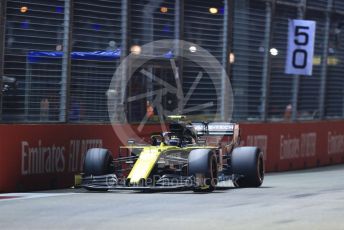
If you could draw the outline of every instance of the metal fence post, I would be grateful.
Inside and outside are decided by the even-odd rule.
[[[2,103],[3,97],[2,93],[3,85],[3,81],[2,77],[4,76],[4,57],[5,47],[4,49],[5,43],[5,32],[6,32],[5,28],[5,24],[6,4],[6,0],[2,0],[1,2],[0,0],[0,122],[2,119]]]
[[[233,117],[229,117],[229,112],[230,108],[229,107],[232,100],[233,102],[233,98],[229,98],[228,89],[229,85],[225,85],[227,84],[226,77],[230,82],[231,68],[230,57],[232,49],[233,43],[233,30],[234,8],[234,0],[224,0],[224,12],[223,35],[223,41],[222,48],[223,46],[222,61],[223,71],[221,75],[221,112],[220,117],[222,121],[227,121]]]
[[[327,64],[328,56],[329,38],[330,28],[331,16],[330,16],[332,8],[333,2],[333,0],[328,0],[327,4],[327,8],[325,14],[324,38],[324,40],[323,44],[324,44],[322,52],[321,71],[321,77],[319,97],[319,119],[323,119],[325,114],[325,100],[326,96],[327,76],[327,68],[328,62]]]
[[[271,67],[271,59],[270,50],[272,42],[272,24],[273,14],[275,6],[275,0],[271,0],[273,1],[266,1],[266,16],[264,36],[264,55],[262,79],[262,92],[260,110],[261,108],[261,118],[264,122],[265,121],[267,120],[268,112],[268,98],[270,90]]]
[[[114,112],[119,115],[115,118],[117,122],[122,122],[127,118],[123,117],[127,108],[125,93],[126,95],[127,83],[128,77],[130,73],[129,66],[131,63],[126,62],[122,62],[129,54],[130,50],[130,41],[131,43],[130,28],[131,25],[130,20],[130,10],[131,0],[121,0],[121,25],[122,29],[121,38],[121,58],[122,67],[121,70],[122,76],[120,80],[121,89],[117,89],[120,91],[120,98],[119,106],[115,106],[117,111]],[[131,110],[129,110],[129,120],[131,120]]]
[[[107,95],[108,105],[108,111],[111,116],[109,121],[112,123],[123,123],[129,120],[130,122],[132,116],[131,111],[127,104],[126,98],[126,94],[129,95],[131,93],[126,91],[131,89],[127,85],[127,80],[130,73],[130,61],[126,59],[129,54],[131,41],[130,30],[131,23],[130,18],[130,14],[131,10],[130,8],[131,4],[131,0],[121,0],[121,13],[120,11],[121,19],[121,36],[120,40],[121,46],[120,61],[119,65],[115,71],[109,90],[111,90],[113,95],[110,98],[110,94]],[[117,73],[117,71],[121,72],[119,78]],[[125,112],[129,111],[129,113]]]
[[[180,41],[184,41],[184,0],[177,0],[175,1],[174,30],[174,37],[175,41],[174,48],[176,58],[178,75],[181,83],[182,86],[183,84],[183,77],[184,63],[183,54],[180,52],[183,52],[183,47],[181,47]],[[184,98],[182,95],[182,97],[178,99],[180,100],[178,104],[178,112],[179,114],[183,114],[184,104]]]
[[[60,99],[59,122],[68,122],[70,95],[71,70],[71,66],[72,32],[73,7],[73,0],[65,0],[64,9],[64,23],[63,48],[62,69],[60,94]]]
[[[225,11],[223,18],[223,41],[222,48],[222,62],[223,68],[221,76],[221,120],[226,122],[229,118],[228,113],[228,100],[230,100],[227,88],[230,86],[226,85],[227,81],[226,82],[227,75],[226,71],[227,67],[229,64],[229,57],[230,53],[229,49],[230,49],[228,42],[229,33],[228,32],[229,16],[230,18],[229,11],[229,2],[230,1],[226,0],[224,2],[224,13]]]
[[[225,81],[224,77],[228,77],[229,82],[231,80],[231,76],[232,64],[230,61],[230,56],[232,52],[233,44],[233,35],[234,13],[234,1],[232,0],[226,0],[224,9],[225,14],[224,19],[224,29],[223,34],[224,32],[223,47],[224,47],[223,52],[222,62],[223,68],[225,72],[222,75],[222,81],[221,88],[222,92],[229,92],[226,88],[230,86],[225,86],[224,82],[228,82],[226,81]],[[227,97],[231,96],[226,93],[222,95],[223,98],[221,102],[221,119],[225,121],[229,120],[234,118],[230,117],[229,116],[228,112],[229,110],[230,102],[234,100],[234,98],[229,98]]]
[[[128,31],[129,31],[128,24],[129,16],[128,18],[129,5],[129,1],[123,0],[121,2],[121,27],[122,31],[121,36],[121,61],[122,61],[126,58],[129,53],[129,43],[130,43]],[[127,72],[127,68],[123,68],[122,71],[122,76],[123,78],[121,82],[121,98],[124,98],[123,94],[125,93],[126,84],[125,86]]]
[[[234,63],[237,63],[238,56],[244,57],[246,58],[240,58],[240,65],[248,67],[240,69],[240,82],[249,82],[250,70],[249,66],[250,64],[249,58],[251,54],[249,49],[243,49],[240,47],[249,47],[250,35],[250,7],[249,0],[243,0],[237,1],[231,0],[231,2],[234,2],[232,14],[233,15],[232,20],[233,29],[235,33],[232,33],[232,51],[234,55]],[[234,101],[233,120],[246,119],[249,115],[249,98],[248,93],[241,93],[244,92],[248,92],[249,84],[240,84],[236,85],[236,79],[237,81],[236,73],[234,72],[237,68],[236,64],[230,65],[231,82],[235,87],[233,89]],[[239,46],[240,48],[235,47],[237,41],[240,41]]]
[[[300,75],[294,75],[293,81],[293,85],[292,106],[292,121],[296,121],[297,117],[298,105],[298,101],[300,82]],[[299,19],[303,19],[305,14],[306,8],[307,0],[300,0],[299,6],[298,7],[297,18]]]
[[[184,38],[184,0],[176,0],[175,2],[175,6],[174,25],[174,39],[178,40],[177,41],[177,42],[175,45],[175,51],[177,51],[177,53],[174,55],[178,56],[180,55],[178,52],[181,51],[179,42],[178,41],[179,40],[183,40]]]

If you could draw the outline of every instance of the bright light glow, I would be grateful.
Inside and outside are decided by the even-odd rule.
[[[194,46],[190,46],[189,49],[189,51],[193,53],[197,51],[197,48]]]
[[[28,7],[24,6],[20,8],[20,12],[22,13],[26,13],[28,11]]]
[[[327,64],[332,66],[337,65],[340,63],[339,59],[333,56],[329,56],[331,57],[328,57]]]
[[[109,46],[113,48],[116,46],[116,42],[112,40],[110,41],[109,42]]]
[[[168,8],[166,7],[161,7],[160,10],[160,12],[165,13],[169,12],[168,11]]]
[[[107,89],[106,95],[109,97],[113,97],[117,96],[117,91],[113,89],[109,89],[108,91]]]
[[[132,53],[136,55],[139,55],[141,52],[141,46],[137,45],[133,45],[130,50],[131,52]]]
[[[235,54],[231,52],[229,56],[229,60],[230,64],[233,64],[235,61]]]
[[[58,44],[57,46],[56,44],[56,51],[62,51],[62,45]]]
[[[337,58],[333,56],[329,56],[327,60],[327,64],[331,66],[335,66],[340,64],[340,60]],[[313,59],[313,65],[320,65],[322,60],[323,59],[319,56],[314,56]]]
[[[270,50],[270,54],[274,56],[277,56],[279,52],[278,51],[276,48],[271,48]]]
[[[209,12],[212,14],[217,14],[218,13],[218,9],[214,7],[210,7],[212,8],[209,8]]]

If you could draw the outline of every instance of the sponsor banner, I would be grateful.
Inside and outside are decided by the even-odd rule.
[[[299,135],[295,137],[286,136],[284,135],[280,135],[280,160],[289,159],[297,159],[303,157],[314,157],[316,154],[316,139],[317,135],[314,131],[310,133],[302,133]]]
[[[316,27],[316,22],[307,20],[289,20],[288,47],[286,62],[285,71],[287,74],[308,75],[308,76],[312,75],[313,63],[314,50],[314,46]]]
[[[69,187],[73,185],[74,175],[82,170],[84,155],[89,148],[100,147],[110,149],[115,156],[121,143],[110,125],[0,125],[0,192],[8,192],[58,188]],[[321,122],[289,123],[249,124],[240,124],[241,134],[241,145],[258,146],[264,154],[267,171],[281,171],[299,169],[339,163],[344,163],[344,121],[325,121]],[[161,125],[146,125],[141,135],[146,142],[150,133],[159,131]]]
[[[282,171],[307,168],[327,165],[331,164],[344,163],[344,121],[322,121],[320,122],[290,123],[249,124],[241,124],[241,130],[243,145],[255,145],[263,149],[266,142],[267,146],[265,150],[266,166],[267,171]],[[253,139],[262,139],[260,142]]]
[[[67,187],[73,185],[74,179],[74,174],[79,173],[82,169],[83,165],[84,155],[88,149],[101,147],[109,149],[116,156],[120,144],[120,140],[116,137],[111,125],[0,125],[0,192],[13,191],[23,191]],[[149,135],[151,131],[157,131],[160,126],[154,127],[150,127],[146,134],[145,128],[142,132],[145,136]]]
[[[327,150],[328,154],[332,155],[333,154],[339,154],[343,153],[344,149],[344,131],[340,133],[338,133],[335,131],[328,131],[328,140],[327,145],[328,149]]]

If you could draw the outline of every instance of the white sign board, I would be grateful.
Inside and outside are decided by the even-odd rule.
[[[289,74],[304,75],[312,75],[313,64],[314,48],[314,44],[316,28],[316,22],[307,20],[289,20],[289,33],[288,42],[287,57],[285,69],[285,73]]]

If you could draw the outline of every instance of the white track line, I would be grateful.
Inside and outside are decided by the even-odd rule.
[[[54,197],[59,196],[64,196],[76,194],[77,193],[5,193],[0,195],[0,202],[6,201],[17,200],[33,199],[40,198]],[[3,197],[11,197],[7,199],[8,198],[1,199]]]

